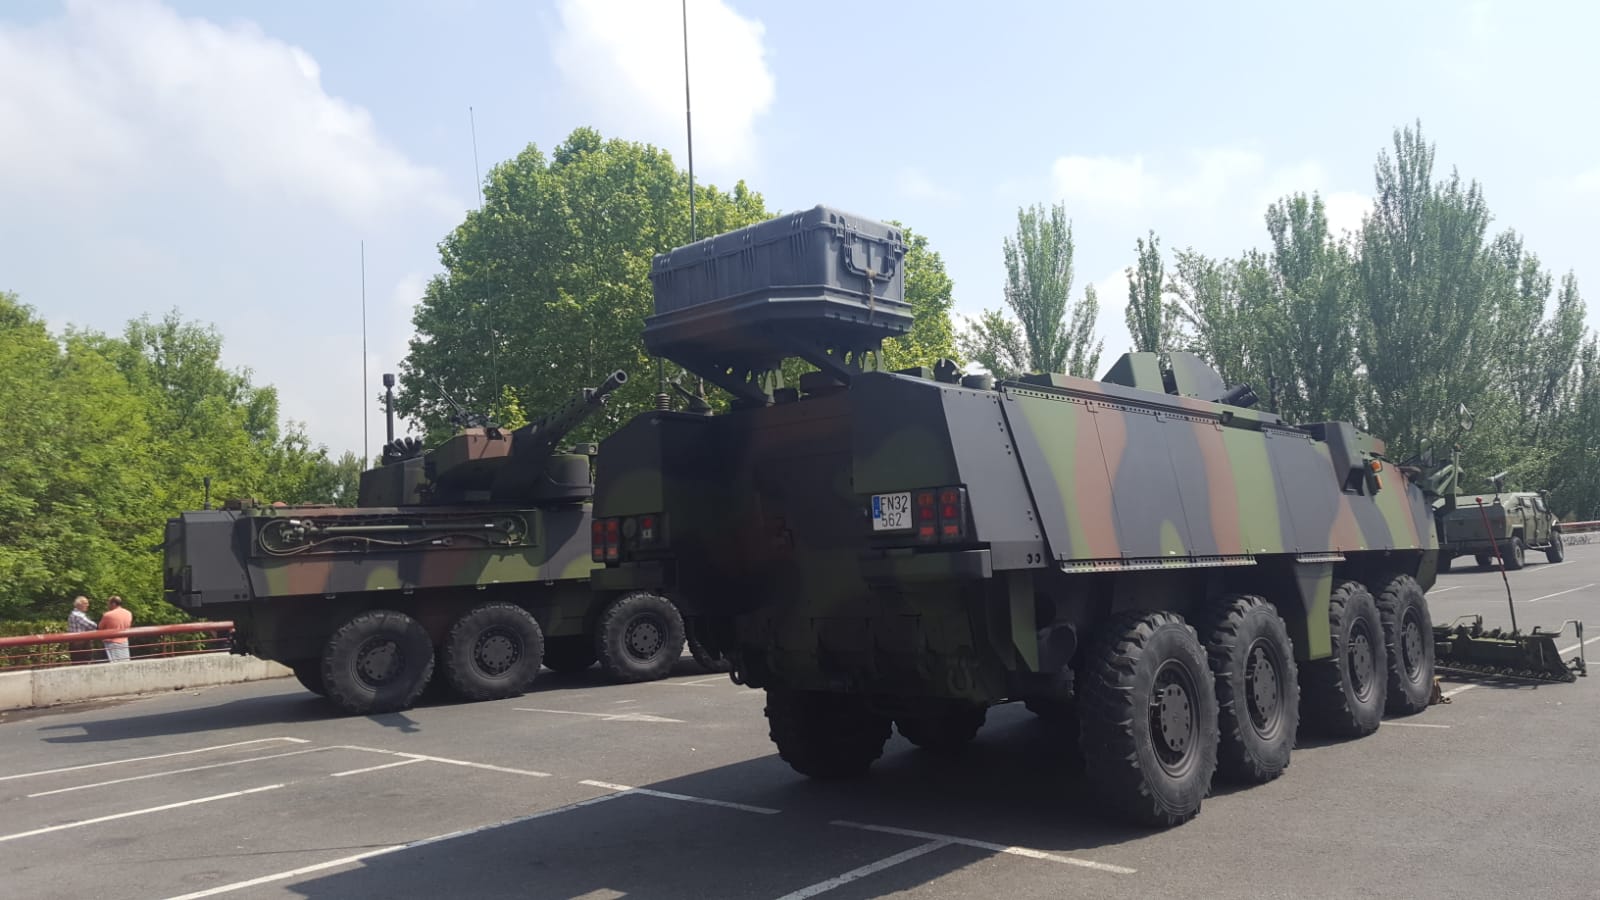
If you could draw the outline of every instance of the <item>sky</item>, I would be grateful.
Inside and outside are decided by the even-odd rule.
[[[1076,2],[785,4],[747,0],[689,0],[687,8],[696,180],[725,187],[742,178],[776,211],[830,204],[870,218],[901,220],[929,238],[954,280],[958,317],[1004,306],[1002,247],[1022,206],[1064,202],[1077,239],[1075,297],[1091,282],[1101,297],[1102,370],[1129,347],[1123,312],[1135,240],[1154,229],[1165,247],[1228,256],[1268,243],[1262,216],[1269,202],[1292,191],[1321,193],[1335,228],[1358,228],[1372,192],[1373,164],[1398,127],[1418,122],[1437,149],[1436,177],[1455,169],[1482,184],[1498,230],[1514,227],[1554,273],[1575,272],[1600,327],[1600,132],[1591,42],[1600,25],[1600,5],[1546,2],[1095,4]],[[412,334],[411,311],[438,265],[437,244],[476,203],[479,175],[532,143],[547,151],[580,126],[665,148],[685,164],[682,21],[674,0],[238,2],[9,2],[0,6],[0,289],[17,293],[58,331],[69,326],[118,333],[129,319],[176,313],[222,333],[225,364],[279,390],[281,412],[334,454],[382,445],[381,373],[395,371]]]

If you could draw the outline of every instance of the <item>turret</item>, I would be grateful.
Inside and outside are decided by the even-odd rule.
[[[510,432],[493,425],[465,428],[435,448],[424,452],[416,439],[392,441],[384,446],[381,465],[362,473],[359,507],[378,507],[483,503],[520,504],[579,502],[592,496],[589,452],[557,453],[560,443],[606,402],[606,397],[628,381],[626,373],[618,369],[597,388],[583,388],[557,409]]]

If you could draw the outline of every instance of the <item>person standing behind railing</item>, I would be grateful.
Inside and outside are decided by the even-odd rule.
[[[131,611],[122,606],[122,598],[114,594],[108,598],[108,610],[101,618],[98,624],[99,630],[126,630],[132,626],[133,618]],[[127,637],[103,639],[103,643],[108,661],[127,661],[130,657]]]
[[[97,630],[96,622],[88,616],[89,601],[87,597],[80,595],[75,598],[72,611],[69,615],[68,633],[77,633]],[[69,658],[72,665],[91,662],[92,645],[86,640],[83,646],[69,643]]]

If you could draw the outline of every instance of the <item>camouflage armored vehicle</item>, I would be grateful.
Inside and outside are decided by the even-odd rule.
[[[1527,550],[1543,551],[1550,563],[1562,562],[1564,549],[1558,521],[1547,505],[1545,492],[1512,492],[1504,490],[1504,473],[1489,479],[1494,488],[1493,494],[1456,496],[1452,508],[1438,510],[1440,569],[1447,570],[1456,556],[1473,556],[1479,568],[1494,565],[1497,552],[1508,570],[1517,570],[1525,566]]]
[[[1021,700],[1038,713],[1075,718],[1089,784],[1121,818],[1170,826],[1196,815],[1216,773],[1236,781],[1265,782],[1285,771],[1301,723],[1329,735],[1361,736],[1377,729],[1385,713],[1414,714],[1430,702],[1434,634],[1423,590],[1432,585],[1437,552],[1429,507],[1418,487],[1385,459],[1383,442],[1343,422],[1296,426],[1252,407],[1248,388],[1230,388],[1190,354],[1125,354],[1100,382],[1048,373],[997,383],[949,365],[894,372],[873,370],[878,342],[908,330],[899,231],[821,206],[678,249],[654,260],[655,314],[646,321],[646,346],[732,394],[728,413],[654,411],[638,416],[602,442],[596,497],[596,590],[610,596],[665,592],[732,663],[734,681],[765,690],[770,736],[793,769],[818,779],[861,775],[881,754],[892,728],[920,747],[948,751],[974,737],[991,705]],[[815,367],[788,387],[778,369],[787,358]]]
[[[290,665],[303,685],[349,713],[368,714],[408,708],[439,675],[464,700],[493,699],[518,694],[532,682],[543,664],[560,673],[600,664],[617,681],[662,678],[681,654],[685,638],[680,613],[660,595],[642,591],[600,602],[589,590],[593,445],[562,452],[559,443],[627,379],[619,370],[597,389],[586,389],[548,416],[514,430],[485,426],[466,428],[427,453],[414,441],[389,439],[381,465],[362,474],[358,508],[294,507],[237,502],[168,519],[165,540],[166,599],[191,613],[235,623],[234,650]]]

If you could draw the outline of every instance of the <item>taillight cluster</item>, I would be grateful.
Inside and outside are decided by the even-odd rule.
[[[625,545],[631,548],[655,548],[664,545],[664,517],[659,514],[652,513],[636,516],[597,518],[591,522],[591,557],[594,562],[614,562],[620,559]]]
[[[925,544],[940,543],[960,543],[967,539],[967,501],[965,489],[960,486],[912,491],[913,520],[917,542]]]

